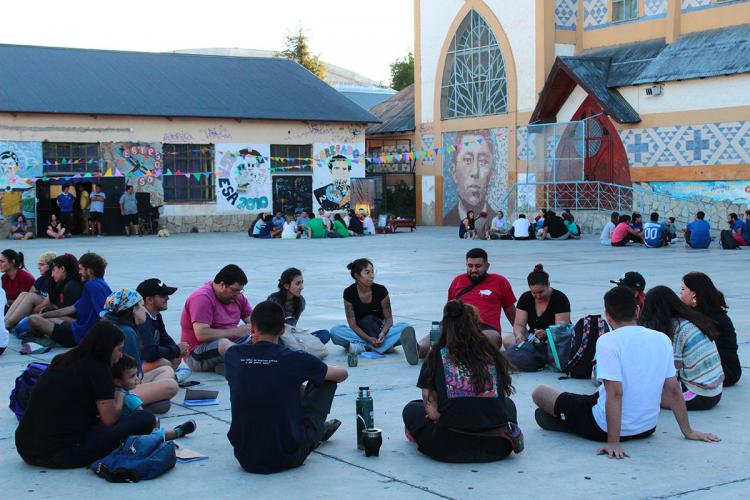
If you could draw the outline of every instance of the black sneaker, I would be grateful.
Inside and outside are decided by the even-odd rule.
[[[175,431],[178,439],[192,433],[197,429],[197,423],[193,420],[189,420],[175,427]]]
[[[562,432],[570,432],[561,419],[549,414],[538,407],[535,412],[535,419],[538,425],[543,429],[551,431]]]
[[[336,419],[331,419],[333,420],[326,421],[324,425],[324,433],[321,439],[321,442],[325,442],[337,431],[342,422]]]
[[[408,325],[400,334],[400,342],[407,362],[411,365],[417,365],[419,361],[419,346],[416,338],[416,334],[414,328]]]

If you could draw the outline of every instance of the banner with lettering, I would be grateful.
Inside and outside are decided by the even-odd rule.
[[[215,144],[216,195],[218,211],[227,211],[238,210],[248,212],[267,212],[272,210],[272,180],[269,160],[270,148],[269,144]]]

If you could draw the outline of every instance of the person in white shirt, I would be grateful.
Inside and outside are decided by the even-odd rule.
[[[282,239],[296,239],[298,236],[297,229],[297,225],[293,217],[289,216],[288,218],[287,216],[283,225],[281,236]]]
[[[491,239],[498,239],[503,236],[507,234],[508,230],[507,224],[507,220],[502,210],[498,210],[496,216],[492,219],[491,224],[489,230],[489,234]]]
[[[520,214],[517,219],[513,222],[511,232],[514,239],[519,240],[530,240],[530,234],[529,230],[531,225],[530,221],[526,218],[525,214]]]
[[[710,442],[721,440],[718,436],[693,430],[690,426],[687,411],[680,384],[676,376],[672,345],[668,337],[662,333],[637,325],[637,305],[632,291],[625,287],[617,286],[604,295],[605,317],[614,330],[599,338],[596,345],[597,377],[602,383],[597,393],[586,395],[567,393],[546,385],[539,386],[532,392],[532,398],[538,407],[535,413],[537,424],[544,429],[571,433],[606,444],[598,449],[596,453],[619,459],[629,456],[620,445],[621,441],[645,438],[654,433],[660,410],[662,395],[667,399],[680,428],[686,439]]]
[[[607,246],[611,246],[611,242],[612,234],[619,221],[619,213],[615,211],[616,212],[612,212],[610,221],[605,225],[601,233],[600,238],[600,244]]]

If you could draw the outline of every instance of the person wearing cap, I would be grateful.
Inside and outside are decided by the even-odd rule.
[[[646,284],[645,279],[639,272],[626,272],[622,277],[617,280],[610,280],[610,283],[620,286],[623,286],[631,290],[634,294],[639,312],[642,308],[645,300],[645,288]]]
[[[89,252],[81,256],[77,263],[81,279],[84,284],[81,296],[73,305],[29,317],[29,325],[32,335],[49,337],[54,341],[64,347],[74,347],[78,345],[88,331],[99,319],[99,314],[107,298],[112,292],[104,277],[107,264],[106,260],[97,254]]]
[[[141,343],[141,352],[144,372],[148,372],[160,366],[170,366],[176,370],[180,363],[181,358],[187,355],[189,346],[186,342],[175,343],[166,330],[161,312],[167,310],[170,297],[176,292],[177,288],[168,286],[158,279],[152,278],[140,282],[136,290],[143,298],[145,308],[147,313],[145,321],[139,326],[139,335]]]
[[[170,409],[170,399],[175,396],[179,388],[176,380],[174,371],[171,366],[161,366],[144,373],[141,354],[142,348],[140,339],[137,332],[140,326],[146,321],[147,311],[144,305],[142,296],[135,289],[122,289],[109,295],[104,303],[104,310],[99,313],[102,318],[113,323],[122,331],[124,338],[123,353],[135,358],[138,377],[140,382],[131,392],[141,399],[145,408],[155,413],[164,413]]]

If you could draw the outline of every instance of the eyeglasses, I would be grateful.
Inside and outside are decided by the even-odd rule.
[[[244,287],[238,288],[229,286],[229,290],[236,294],[239,294],[243,292],[244,291]]]

